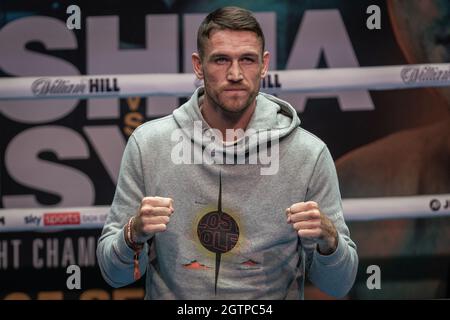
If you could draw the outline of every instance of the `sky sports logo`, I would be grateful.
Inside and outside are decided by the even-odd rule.
[[[80,225],[80,212],[64,212],[60,213],[44,213],[43,217],[44,219],[44,226],[65,225]]]

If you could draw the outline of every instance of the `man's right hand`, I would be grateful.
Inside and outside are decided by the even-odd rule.
[[[147,241],[153,233],[165,231],[170,220],[170,217],[174,211],[173,205],[173,201],[171,198],[155,197],[146,197],[142,199],[139,211],[135,218],[133,220],[133,241],[137,243],[143,243]]]

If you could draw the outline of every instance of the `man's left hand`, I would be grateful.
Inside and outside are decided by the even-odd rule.
[[[286,209],[287,218],[287,222],[293,225],[293,227],[297,232],[301,239],[308,239],[317,243],[319,253],[326,255],[333,253],[336,250],[338,241],[338,233],[333,223],[326,215],[321,212],[317,203],[313,201],[309,201],[307,202],[300,202],[292,205]]]

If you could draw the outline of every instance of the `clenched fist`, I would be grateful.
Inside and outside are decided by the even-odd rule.
[[[144,197],[141,202],[140,208],[138,213],[133,220],[132,231],[133,242],[142,243],[146,242],[152,233],[161,232],[165,231],[170,220],[170,217],[174,211],[173,205],[173,201],[171,198],[155,197]]]
[[[293,225],[293,227],[301,238],[311,240],[317,243],[319,252],[323,254],[332,254],[336,249],[338,240],[337,231],[334,225],[326,215],[322,214],[317,203],[312,201],[307,202],[300,202],[292,205],[286,209],[287,218],[287,222]]]

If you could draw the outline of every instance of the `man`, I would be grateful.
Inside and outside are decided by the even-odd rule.
[[[259,92],[261,79],[267,74],[270,53],[264,51],[264,36],[258,23],[249,11],[234,6],[215,10],[205,18],[198,31],[198,52],[192,55],[194,71],[204,85],[196,90],[190,100],[167,117],[148,122],[137,129],[130,138],[124,153],[115,197],[98,245],[97,255],[102,274],[108,283],[116,287],[127,285],[146,272],[146,299],[302,299],[305,275],[324,292],[338,297],[344,296],[352,287],[357,271],[358,257],[343,218],[340,194],[333,160],[325,144],[316,137],[299,127],[300,121],[293,107],[278,98]],[[267,155],[264,151],[270,151],[277,165],[275,170],[262,171]],[[194,161],[177,161],[180,151],[185,154],[194,149]],[[213,149],[206,158],[205,151]]]

